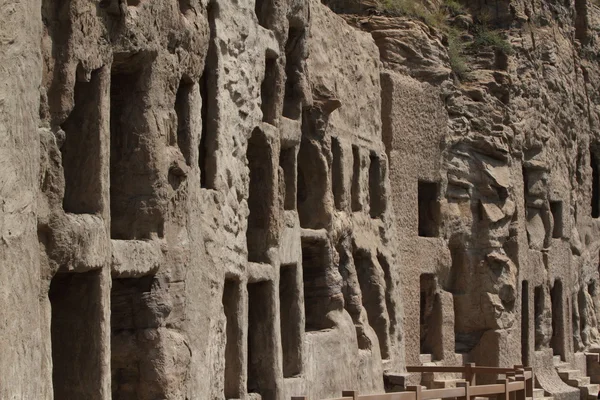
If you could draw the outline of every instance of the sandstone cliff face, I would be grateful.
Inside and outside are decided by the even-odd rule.
[[[462,31],[460,41],[471,42],[480,16],[509,42],[511,50],[467,45],[463,54],[470,73],[458,80],[447,31],[410,18],[377,13],[377,3],[306,0],[207,1],[104,0],[97,2],[43,0],[41,4],[10,4],[3,13],[0,52],[2,139],[0,150],[0,279],[5,283],[0,290],[0,399],[283,399],[296,394],[319,398],[338,395],[343,388],[372,393],[390,389],[405,366],[430,361],[448,365],[470,361],[488,365],[532,364],[538,371],[538,384],[559,398],[579,395],[561,382],[552,367],[553,355],[580,367],[583,353],[600,346],[598,281],[600,196],[597,32],[600,8],[585,0],[572,3],[535,2],[466,3],[464,12],[445,21]],[[433,11],[445,5],[429,1],[426,5]]]

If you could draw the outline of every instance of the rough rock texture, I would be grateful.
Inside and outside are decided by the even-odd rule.
[[[451,365],[468,361],[491,366],[533,365],[539,386],[556,397],[576,399],[579,392],[562,382],[552,364],[556,358],[586,370],[583,352],[599,351],[600,150],[599,43],[600,8],[588,0],[563,3],[536,1],[465,2],[465,11],[449,23],[468,29],[480,15],[510,43],[511,50],[470,46],[464,51],[470,76],[460,81],[454,71],[447,32],[411,18],[385,16],[375,1],[261,0],[188,0],[170,1],[102,0],[98,2],[44,0],[39,4],[6,3],[0,29],[0,312],[0,399],[285,399],[299,394],[317,398],[337,396],[344,388],[370,394],[393,389],[406,366],[430,362]],[[427,1],[428,10],[444,6]],[[404,383],[419,383],[415,374]],[[422,384],[437,384],[424,376]]]

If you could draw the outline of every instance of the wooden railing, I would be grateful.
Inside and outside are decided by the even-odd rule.
[[[381,394],[359,395],[357,391],[342,391],[342,397],[328,400],[424,400],[454,398],[462,400],[469,400],[473,397],[482,397],[497,396],[497,400],[526,400],[526,397],[533,397],[533,372],[531,367],[516,366],[512,368],[485,367],[467,363],[464,367],[442,366],[423,366],[407,367],[408,372],[462,373],[464,381],[458,381],[455,388],[431,389],[424,389],[420,386],[408,386],[406,392],[401,392]],[[480,385],[475,384],[477,374],[501,374],[506,377],[498,380],[496,384]],[[293,396],[291,400],[310,400],[305,396]]]

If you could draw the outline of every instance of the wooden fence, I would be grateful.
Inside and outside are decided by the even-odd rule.
[[[423,366],[407,367],[407,372],[450,373],[461,373],[464,381],[458,381],[455,388],[429,389],[424,389],[420,386],[409,386],[405,392],[401,392],[380,394],[360,395],[355,391],[342,391],[342,397],[328,400],[423,400],[455,398],[461,400],[469,400],[473,397],[482,397],[497,396],[497,400],[526,400],[527,397],[533,398],[533,372],[531,367],[516,366],[512,368],[482,367],[471,363],[461,367],[445,366]],[[504,375],[504,378],[498,380],[496,384],[476,385],[476,378],[477,374],[489,374]],[[305,396],[294,396],[291,400],[310,400]]]

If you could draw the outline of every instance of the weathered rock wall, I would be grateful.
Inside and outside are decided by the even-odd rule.
[[[338,396],[343,388],[371,394],[419,379],[404,373],[406,365],[423,363],[454,364],[472,361],[487,365],[531,364],[537,369],[539,386],[558,397],[575,397],[579,394],[561,381],[553,367],[554,356],[586,370],[584,352],[598,348],[598,265],[600,201],[599,106],[596,24],[600,11],[593,3],[501,2],[494,7],[471,2],[454,22],[468,29],[481,14],[510,41],[512,53],[487,46],[466,48],[469,79],[456,79],[445,31],[411,18],[374,15],[374,2],[274,0],[204,1],[103,0],[98,3],[44,0],[41,4],[13,4],[4,11],[0,50],[2,114],[0,246],[0,307],[0,397],[36,399],[284,399],[296,394],[317,398]]]

